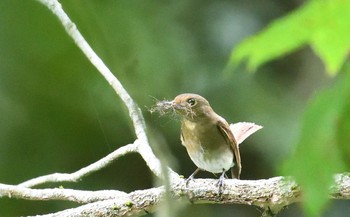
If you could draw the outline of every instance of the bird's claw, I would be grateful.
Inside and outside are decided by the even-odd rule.
[[[186,188],[188,185],[189,181],[193,180],[195,175],[201,170],[198,168],[185,180],[186,184]]]
[[[224,171],[221,176],[220,176],[218,181],[216,185],[219,189],[219,194],[223,193],[222,192],[222,188],[224,184],[225,175],[225,171]]]
[[[194,180],[193,176],[192,175],[185,180],[186,186],[187,187],[190,181]]]

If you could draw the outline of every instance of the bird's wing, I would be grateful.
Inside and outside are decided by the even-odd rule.
[[[220,132],[222,133],[226,140],[228,144],[230,144],[234,154],[235,166],[235,172],[233,168],[231,169],[232,175],[233,176],[239,179],[240,178],[241,170],[241,160],[239,148],[235,138],[227,123],[222,121],[218,121],[217,125]]]

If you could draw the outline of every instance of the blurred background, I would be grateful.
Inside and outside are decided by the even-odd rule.
[[[280,166],[293,150],[294,145],[299,134],[300,120],[304,110],[313,94],[331,82],[325,73],[323,64],[310,48],[306,47],[263,66],[254,74],[246,72],[244,66],[223,74],[231,52],[240,41],[264,28],[269,22],[299,7],[304,2],[299,0],[282,1],[272,0],[216,0],[159,1],[113,0],[61,0],[63,7],[93,48],[123,84],[141,108],[145,117],[150,137],[156,153],[177,172],[187,177],[196,169],[179,140],[180,124],[176,117],[165,117],[148,111],[157,100],[170,99],[181,93],[190,92],[199,94],[207,98],[214,110],[229,122],[248,121],[263,125],[263,129],[246,140],[241,147],[243,171],[241,179],[264,179],[279,175]],[[55,16],[47,9],[36,1],[2,0],[0,4],[0,183],[16,184],[35,177],[56,172],[73,172],[101,158],[119,147],[133,142],[135,137],[127,110],[112,89],[67,35]],[[59,187],[90,190],[116,189],[128,192],[161,184],[151,173],[140,156],[131,154],[119,159],[110,166],[85,178],[79,183],[55,183],[39,187]],[[0,216],[11,216],[44,214],[78,206],[74,203],[55,201],[39,202],[0,198]],[[183,205],[177,216],[260,216],[261,211],[252,206],[238,205]],[[324,216],[343,216],[350,211],[349,201],[332,201]],[[280,217],[303,216],[301,209],[297,203],[280,212]],[[197,177],[213,177],[213,175],[202,172]]]

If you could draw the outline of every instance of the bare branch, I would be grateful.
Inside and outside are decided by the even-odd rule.
[[[331,189],[331,197],[334,199],[350,199],[350,173],[345,173],[341,174],[338,174],[334,176],[335,182],[335,184],[331,186],[330,191]]]
[[[18,185],[18,186],[25,187],[33,187],[44,183],[55,182],[74,182],[78,181],[84,177],[107,166],[113,162],[116,159],[128,153],[135,152],[137,151],[137,145],[138,147],[137,139],[133,144],[129,144],[122,147],[118,149],[101,159],[73,173],[67,174],[69,173],[56,173],[38,177],[24,182]]]
[[[51,189],[30,189],[30,188],[11,185],[0,184],[0,193],[9,197],[10,198],[14,198],[30,200],[58,200],[71,201],[79,203],[90,203],[103,200],[112,199],[116,199],[121,200],[123,199],[128,200],[128,196],[125,192],[114,190],[89,191],[76,190],[59,188]]]
[[[26,187],[33,187],[42,184],[52,182],[76,182],[80,180],[84,177],[105,167],[112,163],[116,159],[128,153],[139,152],[143,157],[147,163],[148,167],[156,167],[154,168],[160,167],[159,160],[153,155],[149,154],[152,150],[146,145],[141,145],[138,139],[133,144],[129,144],[122,147],[118,149],[101,159],[73,173],[57,173],[46,175],[31,179],[20,184],[17,186]],[[173,172],[170,177],[173,182],[180,179],[177,173]],[[155,175],[161,176],[161,174],[159,173]],[[152,171],[158,171],[156,168]],[[2,195],[0,190],[0,192],[0,198]]]
[[[225,180],[221,194],[219,193],[216,179],[196,179],[190,182],[187,188],[184,180],[176,184],[171,187],[171,193],[174,200],[187,198],[192,203],[240,204],[251,205],[263,208],[266,211],[263,213],[277,213],[286,206],[302,200],[300,187],[293,181],[289,178],[281,177],[259,180],[245,180],[229,179]],[[165,192],[164,187],[158,187],[145,190],[140,190],[129,193],[127,196],[120,199],[112,199],[93,203],[51,214],[43,216],[113,216],[117,217],[124,216],[141,216],[156,210],[157,206],[162,202]],[[350,174],[339,174],[335,176],[335,182],[330,191],[330,198],[337,199],[350,199]]]

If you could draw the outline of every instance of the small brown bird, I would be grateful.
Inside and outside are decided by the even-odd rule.
[[[200,170],[204,170],[213,173],[222,173],[217,186],[221,187],[225,176],[225,172],[231,169],[232,178],[239,178],[241,173],[241,159],[238,145],[231,130],[226,120],[214,112],[206,99],[201,96],[196,94],[187,93],[176,96],[174,100],[170,102],[173,108],[181,117],[181,139],[182,143],[186,148],[191,159],[198,168],[186,181],[186,183],[193,179],[196,173]]]

